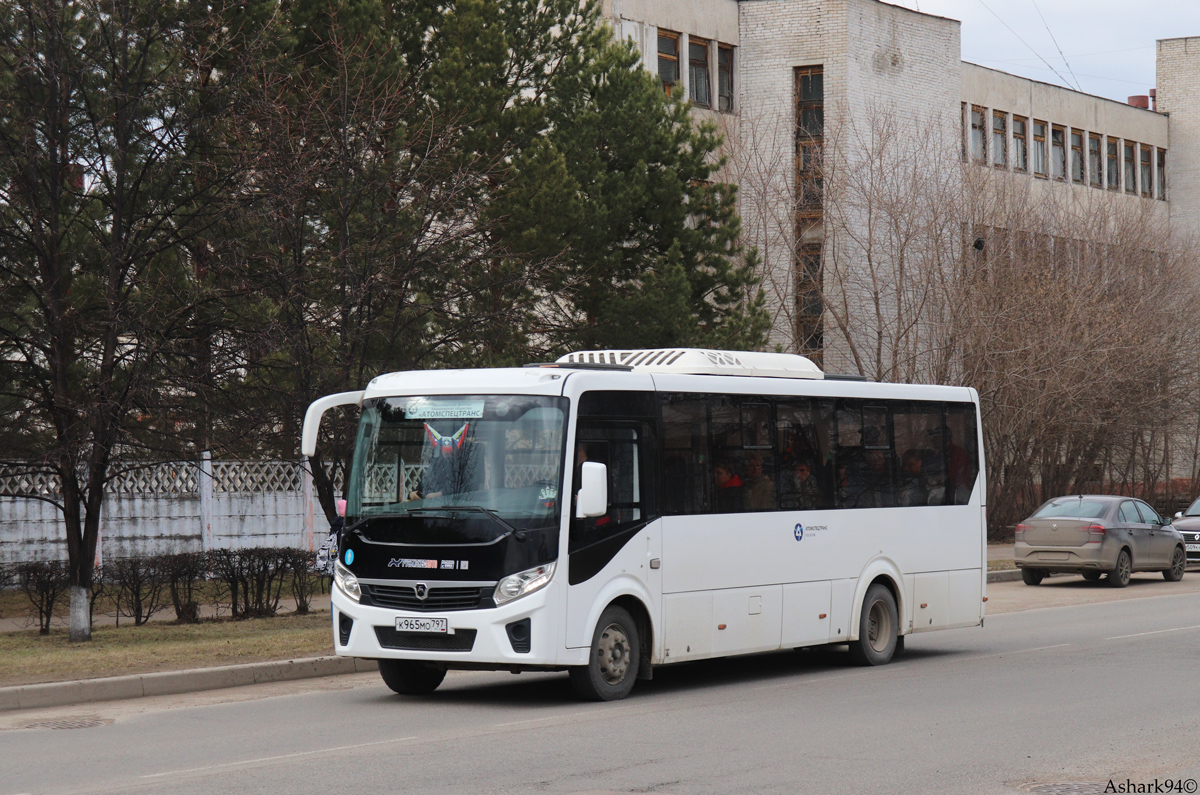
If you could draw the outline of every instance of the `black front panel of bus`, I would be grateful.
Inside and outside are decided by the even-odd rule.
[[[431,582],[454,581],[498,581],[504,577],[556,560],[558,528],[550,528],[543,530],[518,531],[486,544],[423,545],[400,544],[368,539],[365,535],[352,529],[344,534],[338,558],[345,564],[349,555],[348,568],[359,578],[372,579],[421,580]]]

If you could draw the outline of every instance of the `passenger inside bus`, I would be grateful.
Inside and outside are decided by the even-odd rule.
[[[739,476],[735,473],[731,464],[727,461],[721,461],[714,465],[715,503],[716,512],[722,513],[743,511],[745,507],[744,485]]]
[[[781,495],[780,506],[787,510],[809,510],[821,507],[821,488],[813,471],[811,463],[807,460],[801,459],[792,463],[787,472],[781,484]]]
[[[745,510],[775,510],[775,484],[772,478],[764,473],[763,458],[759,452],[751,451],[746,455],[745,464],[744,496]]]

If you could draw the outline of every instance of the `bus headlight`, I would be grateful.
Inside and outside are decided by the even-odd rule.
[[[339,561],[335,562],[334,578],[337,585],[343,592],[347,596],[355,602],[359,602],[361,598],[361,588],[356,576],[346,567]]]
[[[503,578],[497,585],[494,595],[494,601],[497,606],[536,591],[546,586],[553,577],[557,562],[552,562]]]

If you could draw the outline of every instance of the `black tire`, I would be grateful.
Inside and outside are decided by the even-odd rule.
[[[625,698],[631,691],[637,678],[641,654],[640,638],[636,623],[626,610],[617,606],[609,606],[602,614],[594,631],[588,665],[569,668],[569,675],[572,686],[580,698],[593,701],[611,701]]]
[[[1040,584],[1044,578],[1045,574],[1041,569],[1022,568],[1022,580],[1026,585],[1035,586]]]
[[[378,663],[381,676],[386,685],[395,692],[402,695],[423,695],[433,692],[445,679],[446,669],[433,664],[404,660],[380,659]]]
[[[1173,554],[1171,567],[1162,572],[1165,579],[1170,582],[1179,582],[1183,577],[1187,566],[1186,554],[1183,548],[1177,546]]]
[[[1115,569],[1107,573],[1107,583],[1110,587],[1119,588],[1126,587],[1129,583],[1132,571],[1132,563],[1130,554],[1127,549],[1122,549],[1119,553]]]
[[[1099,581],[1103,573],[1099,571],[1085,571],[1081,573],[1085,580],[1091,582]]]
[[[890,590],[876,582],[868,588],[864,601],[859,626],[859,638],[849,644],[850,657],[856,665],[885,665],[892,659],[898,644],[899,619],[895,600]]]

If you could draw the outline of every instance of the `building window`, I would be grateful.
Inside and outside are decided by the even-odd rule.
[[[1055,180],[1065,180],[1066,170],[1065,132],[1063,127],[1052,126],[1051,131],[1051,175]]]
[[[800,352],[805,355],[819,355],[823,348],[823,301],[821,292],[822,276],[820,244],[805,244],[800,247],[797,262],[797,335],[800,346]]]
[[[1072,130],[1071,135],[1072,165],[1072,180],[1076,183],[1085,183],[1085,164],[1083,146],[1083,135],[1082,131],[1076,130]]]
[[[1012,122],[1013,154],[1013,171],[1025,173],[1028,168],[1027,145],[1027,123],[1026,118],[1014,115]]]
[[[668,96],[672,95],[675,85],[679,79],[679,34],[672,32],[659,30],[658,35],[658,72],[664,91]]]
[[[997,168],[1007,168],[1007,113],[1000,111],[993,111],[992,120],[992,165]]]
[[[1089,137],[1089,183],[1094,187],[1099,188],[1103,188],[1103,162],[1101,152],[1101,138],[1098,134],[1092,133]]]
[[[1125,141],[1123,149],[1124,161],[1123,165],[1125,188],[1125,193],[1136,193],[1135,142]]]
[[[1156,178],[1157,182],[1157,197],[1161,200],[1166,200],[1167,196],[1166,187],[1166,176],[1165,165],[1167,150],[1159,148],[1157,152]]]
[[[823,136],[823,66],[798,68],[796,72],[797,89],[799,136],[803,138],[819,138]]]
[[[1147,197],[1152,197],[1152,176],[1151,149],[1143,144],[1140,148],[1140,179],[1141,195]]]
[[[972,159],[976,162],[987,163],[987,146],[985,122],[985,112],[983,108],[978,106],[971,106],[971,139],[970,146]]]
[[[1107,180],[1106,185],[1109,190],[1119,190],[1120,186],[1119,149],[1119,144],[1116,138],[1109,137],[1106,142]]]
[[[1033,172],[1036,176],[1044,178],[1047,176],[1046,137],[1046,128],[1047,126],[1045,122],[1035,120],[1033,123]]]
[[[720,111],[732,112],[733,108],[733,48],[726,46],[718,46],[718,107]]]
[[[707,108],[711,106],[709,72],[709,42],[695,37],[689,37],[689,84],[690,98],[694,105]]]

